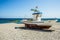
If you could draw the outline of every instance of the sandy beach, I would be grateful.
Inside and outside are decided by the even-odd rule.
[[[0,24],[0,40],[60,40],[60,23],[57,23],[53,24],[53,26],[49,29],[53,29],[56,30],[51,32],[47,31],[35,30],[25,29],[24,26],[26,25],[22,24],[10,23],[6,23],[4,24]]]

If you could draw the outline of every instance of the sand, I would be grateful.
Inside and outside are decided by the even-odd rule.
[[[16,24],[16,23],[5,23],[5,24],[0,24],[0,40],[60,40],[60,23],[55,23],[55,24],[53,24],[53,26],[50,29],[54,29],[55,31],[50,32],[50,31],[41,31],[41,30],[30,30],[30,29],[24,29],[24,27],[25,25],[24,24]],[[16,27],[17,27],[17,28]],[[19,28],[20,27],[20,28]],[[16,29],[15,29],[16,28]]]

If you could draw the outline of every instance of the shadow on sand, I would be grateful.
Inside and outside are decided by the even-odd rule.
[[[32,29],[24,27],[15,27],[15,29],[19,29],[30,30],[37,31],[48,32],[53,32],[55,30],[50,30],[38,29]]]

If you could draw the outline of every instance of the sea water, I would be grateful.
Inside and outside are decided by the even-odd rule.
[[[0,18],[0,24],[3,23],[21,23],[21,20],[23,19],[19,18]]]
[[[22,22],[22,20],[27,19],[28,20],[32,18],[0,18],[0,24],[5,23],[14,23],[21,24]],[[60,22],[60,18],[43,18],[40,20],[57,20],[57,22]]]

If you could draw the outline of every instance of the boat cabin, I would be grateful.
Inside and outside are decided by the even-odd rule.
[[[33,21],[41,21],[42,13],[40,12],[35,13],[31,14],[33,15]]]

